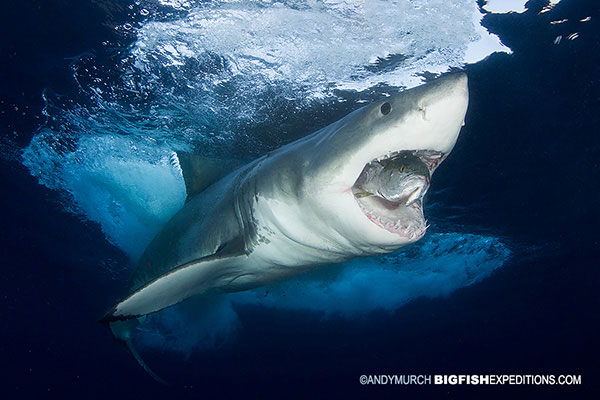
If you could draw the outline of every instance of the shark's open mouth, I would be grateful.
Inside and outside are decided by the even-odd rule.
[[[412,240],[418,239],[423,236],[427,228],[426,221],[423,214],[423,197],[428,189],[432,173],[445,157],[444,153],[428,150],[412,150],[391,153],[385,156],[372,161],[365,166],[352,188],[353,193],[362,211],[370,220],[381,228]]]

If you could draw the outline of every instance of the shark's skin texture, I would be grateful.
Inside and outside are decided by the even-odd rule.
[[[196,294],[247,290],[294,276],[319,266],[346,261],[353,258],[387,253],[417,241],[424,235],[426,228],[422,212],[422,198],[428,186],[430,175],[453,148],[463,125],[468,103],[467,76],[458,72],[359,109],[327,127],[269,153],[225,176],[199,193],[190,195],[185,205],[166,225],[146,249],[131,280],[128,294],[104,316],[103,321],[114,324],[161,310]],[[410,197],[389,200],[374,193],[363,194],[354,185],[372,163],[394,157],[421,160],[428,170],[406,190]],[[376,165],[397,165],[390,161]],[[401,197],[403,192],[394,187]]]

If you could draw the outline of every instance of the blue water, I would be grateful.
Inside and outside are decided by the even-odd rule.
[[[442,395],[594,397],[598,395],[598,268],[599,140],[596,134],[600,121],[599,9],[594,1],[563,0],[540,14],[547,1],[530,1],[524,13],[486,13],[474,2],[403,1],[384,6],[375,1],[362,8],[351,2],[305,2],[79,1],[23,1],[7,7],[7,22],[1,27],[0,110],[2,265],[2,392],[9,398],[31,397],[220,396],[304,397],[309,396],[386,397]],[[181,205],[186,195],[180,178],[169,162],[171,151],[184,150],[245,161],[330,123],[364,103],[422,82],[436,73],[463,68],[470,78],[470,103],[466,124],[452,154],[437,171],[427,198],[426,214],[432,226],[423,241],[390,256],[356,261],[271,287],[202,302],[192,300],[149,317],[134,339],[145,360],[172,385],[159,387],[95,320],[123,294],[133,263],[156,231]],[[504,373],[582,374],[583,385],[575,387],[380,387],[359,385],[360,374]]]

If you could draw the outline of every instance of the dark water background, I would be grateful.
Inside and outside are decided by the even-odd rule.
[[[148,352],[145,360],[173,384],[167,388],[154,383],[96,321],[111,300],[119,297],[122,287],[99,272],[102,262],[127,263],[125,255],[107,243],[98,226],[61,211],[59,195],[41,187],[13,157],[1,158],[0,235],[2,254],[0,281],[2,335],[0,357],[2,364],[0,392],[7,398],[69,397],[184,396],[198,398],[335,396],[358,398],[439,396],[596,398],[600,392],[599,311],[600,253],[598,249],[600,128],[600,16],[597,1],[563,0],[560,15],[570,20],[559,28],[569,32],[569,24],[589,15],[593,20],[578,29],[581,38],[554,46],[555,28],[537,14],[544,2],[530,1],[530,11],[519,15],[492,15],[484,23],[514,51],[513,55],[498,54],[468,68],[471,100],[465,127],[452,156],[436,174],[436,180],[449,188],[439,194],[439,201],[467,211],[444,223],[444,210],[432,210],[440,226],[482,227],[513,244],[511,260],[491,277],[444,298],[415,300],[392,314],[376,313],[360,319],[323,318],[298,311],[258,311],[250,306],[238,310],[244,329],[234,345],[197,354],[186,360],[174,354]],[[99,43],[115,35],[113,27],[127,11],[117,1],[22,1],[4,7],[1,28],[0,123],[3,135],[11,135],[14,147],[4,146],[5,155],[26,145],[41,122],[42,90],[47,87],[64,94],[75,90],[66,57],[99,48]],[[360,386],[360,374],[582,374],[583,385],[570,387],[442,387]]]

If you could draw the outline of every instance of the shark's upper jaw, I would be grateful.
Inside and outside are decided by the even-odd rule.
[[[428,226],[423,214],[423,198],[429,186],[429,177],[446,156],[442,153],[430,150],[411,150],[413,151],[394,152],[374,160],[364,166],[363,171],[352,187],[352,192],[361,210],[370,221],[382,229],[412,241],[420,239],[425,233]],[[376,188],[371,187],[366,191],[365,177],[369,175],[369,179],[373,179],[374,169],[372,165],[390,160],[402,153],[407,153],[412,157],[418,158],[424,167],[426,172],[416,180],[406,181],[410,186],[401,196],[390,198]]]

